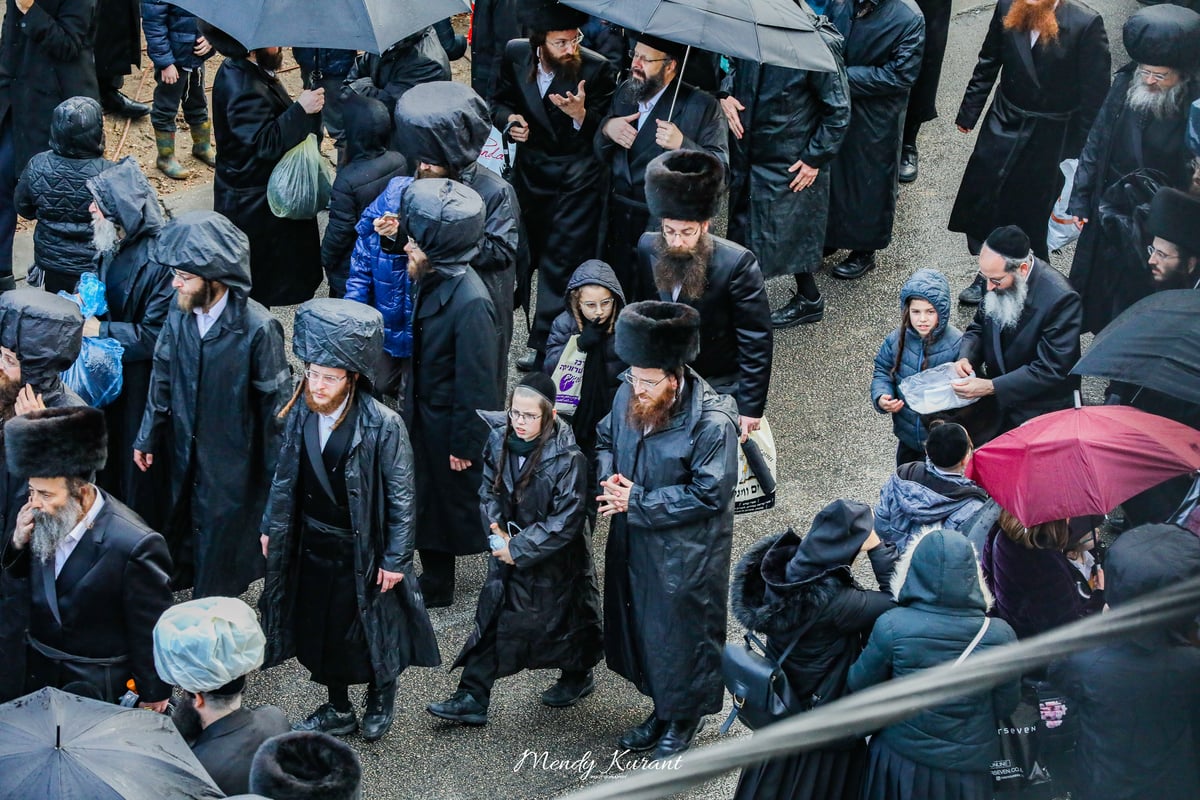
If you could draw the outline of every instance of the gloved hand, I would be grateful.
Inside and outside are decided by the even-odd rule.
[[[608,321],[598,324],[590,320],[585,318],[577,343],[578,348],[585,353],[590,353],[596,345],[602,343],[607,335],[608,329]]]

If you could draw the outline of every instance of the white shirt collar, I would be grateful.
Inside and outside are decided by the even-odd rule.
[[[203,337],[217,320],[227,305],[228,296],[230,291],[226,290],[207,312],[200,308],[192,309],[197,318],[197,323],[201,337]]]
[[[553,80],[555,73],[551,71],[547,71],[544,67],[539,57],[537,67],[537,82],[539,89],[539,94],[543,96],[545,95]]]
[[[638,110],[640,115],[637,121],[637,127],[639,131],[642,125],[654,108],[669,86],[669,84],[658,91],[655,95],[644,102],[638,101]]]
[[[322,452],[333,431],[333,427],[344,411],[349,401],[349,393],[343,401],[338,407],[328,414],[322,413],[318,413],[318,422],[319,444]]]
[[[97,490],[95,494],[95,500],[89,510],[80,521],[59,544],[55,552],[55,577],[57,578],[75,548],[87,530],[91,527],[103,506],[105,501],[101,492]]]

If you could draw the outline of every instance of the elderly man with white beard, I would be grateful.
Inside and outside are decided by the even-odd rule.
[[[964,398],[995,398],[999,427],[993,434],[1003,433],[1040,414],[1070,407],[1080,379],[1068,373],[1080,357],[1081,299],[1066,280],[1046,262],[1032,254],[1029,237],[1015,225],[996,228],[985,240],[979,257],[980,275],[986,283],[985,298],[963,336],[955,368],[961,380],[954,384],[955,393]],[[972,435],[978,445],[984,437]]]

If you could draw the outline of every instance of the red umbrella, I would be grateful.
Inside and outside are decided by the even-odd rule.
[[[1027,526],[1080,515],[1107,513],[1125,500],[1172,477],[1200,469],[1200,430],[1128,406],[1106,405],[1063,410],[1039,416],[982,446],[973,456],[966,474],[985,488],[997,502]]]

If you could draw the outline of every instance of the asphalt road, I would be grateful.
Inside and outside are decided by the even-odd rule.
[[[938,104],[942,117],[924,126],[920,139],[921,173],[918,182],[902,187],[893,245],[879,256],[879,267],[862,279],[847,283],[818,275],[828,306],[824,322],[778,333],[768,413],[779,447],[779,494],[775,509],[736,518],[734,560],[759,538],[790,526],[805,531],[813,515],[826,503],[841,496],[874,504],[881,484],[892,469],[895,442],[887,419],[871,409],[868,390],[873,358],[882,338],[898,324],[898,288],[915,269],[929,266],[945,272],[957,292],[977,270],[961,237],[944,229],[974,137],[957,133],[952,122],[987,26],[991,6],[959,11],[953,20]],[[629,761],[613,761],[616,736],[643,719],[652,706],[627,683],[602,667],[597,668],[598,689],[575,708],[560,710],[541,706],[538,696],[557,676],[546,670],[501,679],[495,688],[488,726],[468,729],[434,719],[423,710],[426,703],[449,696],[458,680],[445,669],[411,669],[400,676],[394,728],[382,741],[371,744],[350,736],[363,761],[365,800],[398,800],[402,798],[551,798],[568,792],[586,781],[617,779]],[[476,595],[485,573],[485,556],[459,559],[460,580],[455,606],[430,612],[446,664],[451,663],[470,632]],[[294,661],[249,678],[248,704],[275,703],[297,720],[326,698]],[[1089,0],[1105,16],[1117,66],[1125,62],[1119,34],[1121,24],[1137,6],[1130,0]],[[730,797],[736,778],[729,777],[683,796],[694,798]],[[172,208],[211,207],[210,188],[172,198]],[[770,287],[772,308],[790,297],[789,281],[779,280]],[[719,719],[711,718],[698,744],[713,742]],[[28,234],[18,240],[17,263],[28,263]],[[606,530],[602,526],[594,541],[601,569]],[[1054,266],[1066,271],[1070,254],[1054,257]],[[276,311],[290,333],[291,310]],[[963,327],[970,318],[960,311],[953,322]],[[731,620],[730,637],[741,635]]]

